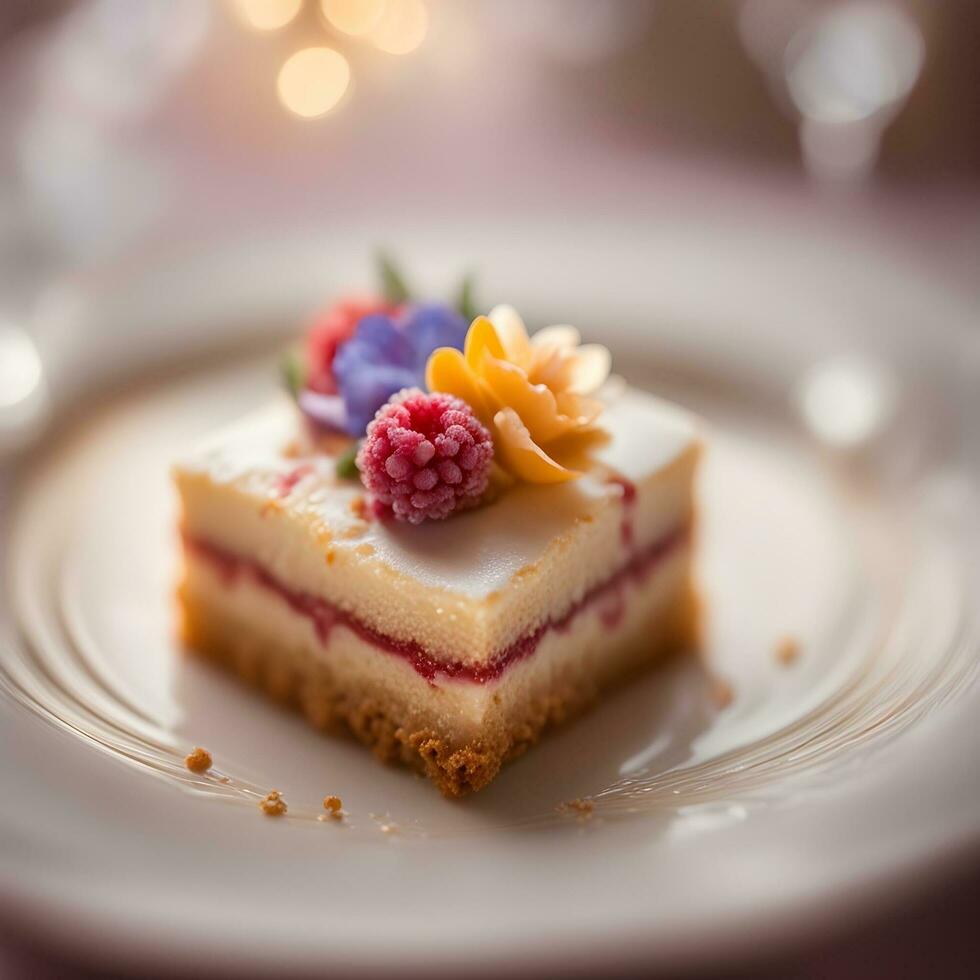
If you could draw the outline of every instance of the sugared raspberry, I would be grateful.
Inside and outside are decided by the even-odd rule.
[[[416,524],[428,519],[443,519],[459,507],[476,502],[486,490],[493,454],[492,437],[463,400],[441,393],[426,394],[417,389],[405,389],[392,397],[378,412],[369,427],[356,461],[363,481],[381,508],[389,508],[396,519]]]

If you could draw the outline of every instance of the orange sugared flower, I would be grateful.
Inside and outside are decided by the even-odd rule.
[[[561,483],[582,475],[568,463],[599,430],[596,423],[604,405],[592,396],[606,380],[610,369],[610,351],[598,344],[581,344],[579,332],[571,326],[550,326],[529,337],[521,317],[511,306],[498,306],[487,316],[478,316],[469,327],[463,352],[448,347],[435,350],[427,363],[426,381],[430,391],[448,393],[464,400],[493,435],[496,462],[515,478],[534,483]]]

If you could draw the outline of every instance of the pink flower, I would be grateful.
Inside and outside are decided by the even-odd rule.
[[[399,520],[417,524],[427,519],[443,519],[460,507],[476,503],[486,490],[493,456],[493,443],[489,432],[475,416],[469,405],[457,398],[443,394],[427,394],[417,389],[405,389],[380,408],[367,429],[367,435],[358,455],[357,463],[364,485],[373,494],[375,503]]]
[[[379,313],[388,314],[395,312],[396,307],[377,297],[355,295],[342,299],[318,315],[309,330],[306,339],[306,387],[319,394],[332,395],[337,393],[337,385],[333,370],[333,364],[338,348],[352,336],[360,320],[366,316]]]

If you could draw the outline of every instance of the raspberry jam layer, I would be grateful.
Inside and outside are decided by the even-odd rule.
[[[581,612],[593,606],[598,607],[604,625],[611,630],[617,626],[625,612],[627,587],[644,583],[660,563],[688,540],[690,530],[686,525],[676,529],[650,546],[634,553],[627,564],[605,581],[594,587],[557,619],[549,620],[497,652],[486,662],[474,665],[449,658],[438,658],[417,642],[391,637],[323,598],[286,585],[256,561],[199,538],[184,536],[184,547],[196,557],[207,561],[219,574],[225,584],[230,586],[241,580],[249,580],[277,594],[298,614],[310,620],[321,643],[328,646],[331,630],[338,625],[346,627],[364,641],[405,660],[425,679],[432,682],[439,676],[480,684],[496,680],[512,665],[531,656],[549,631],[566,631]]]

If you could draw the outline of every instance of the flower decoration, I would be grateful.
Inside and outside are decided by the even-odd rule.
[[[477,503],[487,489],[494,445],[490,434],[464,402],[447,394],[427,394],[416,388],[401,391],[379,410],[367,429],[367,434],[357,457],[357,465],[366,488],[372,493],[375,507],[399,520],[416,524],[428,519],[443,519],[459,508]]]
[[[329,307],[316,318],[308,330],[305,341],[306,387],[313,392],[326,395],[336,394],[338,390],[332,365],[338,348],[352,336],[360,320],[366,316],[377,314],[396,314],[398,308],[379,296],[348,296]]]
[[[315,446],[336,456],[336,473],[343,479],[360,478],[371,496],[375,513],[411,523],[444,518],[455,511],[491,499],[490,485],[499,490],[516,480],[545,484],[574,480],[588,464],[587,449],[604,434],[597,421],[605,405],[595,396],[610,374],[610,351],[598,344],[583,344],[576,328],[551,325],[530,337],[521,318],[511,306],[496,306],[488,316],[475,315],[472,277],[463,279],[455,305],[415,301],[397,267],[385,255],[378,255],[382,296],[351,296],[330,307],[310,328],[301,359],[295,352],[283,359],[284,380],[301,410],[314,425]]]
[[[529,337],[521,317],[511,306],[497,306],[487,317],[477,316],[466,335],[464,352],[449,346],[434,351],[427,364],[426,380],[429,391],[449,393],[469,404],[476,415],[492,434],[497,463],[515,478],[534,483],[558,483],[581,476],[569,463],[601,431],[596,423],[604,405],[593,396],[609,376],[610,352],[600,344],[582,344],[578,330],[569,326],[550,326]]]
[[[339,348],[333,363],[333,371],[343,403],[344,429],[352,436],[361,436],[378,409],[397,391],[423,385],[426,363],[433,350],[445,346],[451,349],[461,349],[466,335],[466,323],[456,311],[443,304],[434,303],[409,306],[396,316],[373,314],[361,319],[351,339]]]
[[[385,254],[378,254],[378,271],[382,296],[350,296],[331,306],[314,322],[306,337],[302,359],[294,351],[284,358],[283,371],[286,384],[300,408],[320,433],[338,433],[361,438],[376,411],[398,390],[423,384],[426,361],[431,352],[442,345],[462,349],[468,321],[455,309],[443,303],[412,303],[410,290],[395,264]],[[465,280],[460,292],[461,309],[472,305],[472,281]]]

